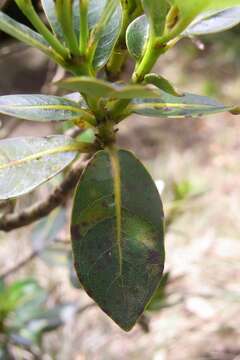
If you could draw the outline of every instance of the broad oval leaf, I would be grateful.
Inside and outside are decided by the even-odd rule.
[[[146,15],[142,15],[133,21],[128,27],[126,34],[126,42],[128,50],[130,54],[133,58],[137,60],[141,59],[149,36],[149,23],[147,18]]]
[[[211,34],[227,30],[239,24],[240,22],[240,7],[236,7],[232,8],[219,11],[209,12],[202,14],[183,32],[182,36],[195,36],[202,35]]]
[[[220,112],[231,111],[234,107],[227,107],[216,101],[205,96],[196,95],[190,94],[185,94],[179,97],[173,96],[167,93],[161,92],[161,98],[155,99],[136,99],[129,105],[128,109],[130,113],[135,113],[146,116],[161,117],[173,118],[192,117],[200,117],[204,115],[212,114]]]
[[[127,331],[132,328],[150,300],[161,279],[164,263],[163,224],[163,213],[161,200],[156,187],[148,172],[132,153],[124,150],[102,150],[96,154],[85,171],[76,190],[72,216],[71,233],[75,267],[80,281],[87,292],[98,304],[104,312],[108,314],[120,327]]]
[[[90,113],[85,110],[81,108],[79,104],[75,102],[65,98],[56,96],[40,95],[36,94],[37,95],[12,95],[0,96],[0,113],[8,115],[17,117],[22,119],[36,121],[62,121],[76,119],[80,117],[83,117],[85,121],[94,122],[94,117]]]
[[[77,148],[76,143],[71,138],[61,135],[40,138],[36,137],[11,138],[0,141],[0,200],[4,200],[17,197],[27,193],[31,191],[57,174],[61,171],[73,161],[77,154]]]

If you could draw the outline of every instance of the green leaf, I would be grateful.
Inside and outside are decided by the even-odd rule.
[[[147,99],[143,100],[139,99],[135,99],[129,106],[128,109],[130,113],[135,113],[146,116],[161,117],[173,118],[194,117],[199,117],[204,115],[217,113],[222,112],[231,111],[232,107],[227,107],[216,101],[205,96],[196,95],[190,94],[185,94],[180,97],[176,97],[162,92],[161,99]]]
[[[181,18],[184,18],[193,19],[199,14],[202,12],[212,10],[220,10],[240,5],[240,0],[194,0],[196,1],[188,0],[171,0],[171,2],[179,8]]]
[[[9,35],[17,39],[22,42],[26,43],[27,45],[32,46],[40,50],[49,56],[52,56],[52,51],[49,47],[48,43],[47,42],[41,35],[24,25],[17,22],[13,19],[7,15],[0,11],[0,29]]]
[[[122,9],[118,0],[112,1],[112,9],[109,1],[103,0],[92,0],[89,4],[89,28],[92,29],[90,42],[91,52],[93,52],[92,61],[93,66],[95,69],[99,69],[104,66],[107,62],[116,43],[121,30],[122,22]]]
[[[80,107],[77,103],[65,98],[56,96],[41,95],[35,94],[37,95],[12,95],[0,96],[0,113],[8,115],[17,117],[22,119],[36,121],[62,121],[76,119],[83,117],[85,121],[92,123],[96,122],[95,121],[93,116],[88,112]]]
[[[57,84],[66,89],[71,90],[77,90],[82,93],[90,96],[97,97],[107,98],[122,99],[131,99],[135,97],[144,98],[150,98],[153,96],[160,96],[157,91],[155,93],[153,90],[141,85],[123,85],[110,83],[103,80],[89,77],[81,76],[83,77],[72,77],[62,81]]]
[[[202,35],[211,34],[227,30],[239,24],[240,22],[240,7],[233,7],[235,8],[226,9],[224,10],[204,13],[197,17],[195,21],[183,32],[182,36],[195,36]]]
[[[55,4],[54,0],[41,0],[42,6],[43,8],[49,23],[52,29],[55,34],[61,41],[64,39],[64,35],[60,24],[57,18]]]
[[[145,46],[146,46],[149,35],[149,23],[147,18],[146,15],[142,15],[133,21],[128,27],[126,34],[126,42],[128,50],[130,54],[134,59],[139,60],[140,60],[144,52]]]
[[[158,286],[162,275],[164,260],[163,229],[163,213],[161,200],[155,184],[142,164],[129,151],[112,149],[98,152],[92,160],[85,171],[77,188],[75,196],[72,217],[71,232],[75,267],[81,283],[87,292],[110,317],[122,328],[127,331],[132,328],[143,311]]]
[[[40,138],[36,137],[14,138],[5,139],[0,141],[0,200],[3,200],[16,197],[22,195],[31,191],[57,174],[61,171],[73,161],[81,147],[81,143],[74,142],[71,138],[61,135]]]
[[[142,0],[143,5],[145,13],[146,13],[149,20],[152,35],[157,36],[161,36],[163,32],[165,27],[166,17],[167,14],[169,9],[169,5],[167,0]]]
[[[167,79],[166,80],[163,76],[152,73],[151,74],[147,74],[144,79],[144,81],[145,83],[154,85],[159,89],[171,95],[176,96],[181,96],[174,88]]]

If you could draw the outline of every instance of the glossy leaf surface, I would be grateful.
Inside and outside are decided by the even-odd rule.
[[[186,94],[180,97],[173,96],[169,94],[162,92],[162,95],[160,99],[135,99],[129,107],[130,112],[137,113],[141,115],[147,116],[160,117],[199,117],[204,115],[217,113],[220,112],[231,111],[232,107],[227,107],[216,101],[205,96],[196,95],[190,94]]]
[[[19,196],[31,191],[60,172],[73,161],[77,154],[77,148],[76,144],[72,139],[62,135],[57,135],[41,138],[34,137],[16,138],[5,139],[0,141],[0,200],[12,198]]]
[[[219,32],[227,30],[239,24],[240,22],[240,7],[236,7],[227,9],[216,12],[210,12],[202,14],[184,31],[183,36],[192,36],[205,35]]]
[[[79,106],[79,104],[63,97],[43,95],[35,95],[14,95],[0,96],[0,113],[8,115],[17,117],[22,119],[36,121],[61,121],[75,119],[79,117],[84,117],[87,122],[93,120],[93,116]]]
[[[144,50],[146,44],[148,39],[149,33],[149,23],[147,18],[146,15],[142,15],[133,21],[129,26],[126,33],[126,43],[130,54],[134,59],[138,60],[142,57]]]
[[[97,153],[88,166],[81,179],[76,191],[72,216],[71,232],[75,267],[81,283],[87,292],[116,323],[125,330],[130,330],[144,310],[158,285],[162,275],[164,260],[163,229],[163,211],[160,196],[152,179],[141,163],[130,152],[123,150],[105,150]]]

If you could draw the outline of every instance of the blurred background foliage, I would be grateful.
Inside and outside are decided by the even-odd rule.
[[[240,298],[239,275],[240,235],[239,210],[239,153],[240,149],[238,120],[227,113],[203,119],[138,119],[134,116],[124,121],[120,128],[119,143],[136,152],[153,174],[164,199],[166,218],[166,240],[167,260],[165,274],[158,290],[135,329],[129,334],[124,334],[102,313],[82,291],[72,265],[68,224],[69,212],[69,203],[33,226],[7,234],[1,233],[0,273],[0,359],[69,359],[118,360],[122,359],[185,360],[236,360],[240,358],[239,302]],[[240,26],[228,32],[180,42],[177,47],[159,61],[157,69],[181,90],[210,95],[230,104],[239,101],[240,75],[239,44]],[[40,53],[14,41],[1,32],[0,37],[0,94],[36,92],[56,93],[57,89],[50,82],[63,76],[62,71],[52,64]],[[43,135],[67,129],[55,128],[51,125],[31,124],[14,119],[9,120],[1,116],[0,137],[23,135]],[[39,190],[23,198],[16,204],[0,203],[1,214],[34,202],[43,196],[61,179],[61,175]],[[16,19],[27,23],[12,1],[3,1],[4,10]],[[126,67],[126,77],[129,71]]]

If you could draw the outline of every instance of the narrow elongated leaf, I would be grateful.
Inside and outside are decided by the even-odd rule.
[[[75,267],[81,283],[87,292],[116,323],[126,331],[130,330],[144,310],[158,285],[162,275],[164,260],[163,229],[163,212],[160,197],[154,182],[144,167],[130,152],[123,150],[105,150],[97,153],[85,171],[77,188],[73,207],[71,231]]]
[[[205,35],[219,32],[227,30],[239,24],[240,22],[240,7],[236,7],[232,8],[219,11],[209,12],[202,14],[184,31],[183,36],[192,36]]]
[[[181,96],[174,88],[167,79],[166,80],[163,76],[152,73],[151,74],[147,74],[144,79],[144,82],[148,84],[152,84],[156,86],[159,89],[165,92],[165,93],[169,93],[170,95],[177,96]]]
[[[47,18],[50,25],[53,31],[57,36],[60,40],[62,40],[64,39],[64,35],[60,24],[57,18],[55,4],[54,0],[41,0],[42,5]]]
[[[83,117],[85,121],[94,122],[94,117],[89,113],[80,107],[77,103],[65,98],[56,96],[40,95],[14,95],[0,96],[0,113],[7,114],[5,115],[15,116],[22,119],[36,121],[61,121],[75,119]]]
[[[19,196],[31,191],[60,172],[73,161],[77,154],[79,145],[70,138],[62,135],[56,135],[42,138],[35,137],[17,138],[11,138],[0,141],[0,200],[3,200]]]
[[[104,0],[99,1],[99,5],[96,4],[96,0],[94,0],[92,4],[90,0],[89,8],[90,10],[89,19],[89,23],[90,30],[94,20],[98,20],[94,27],[92,31],[98,33],[97,36],[98,39],[96,48],[94,52],[93,61],[93,67],[96,69],[103,67],[107,62],[109,58],[117,40],[120,33],[122,22],[122,9],[120,4],[118,0],[116,0],[116,4],[110,17],[101,25],[100,23],[106,16],[102,16],[104,10],[100,13],[100,17],[96,12],[101,9],[105,9],[109,1]],[[104,2],[104,7],[102,6]],[[95,42],[95,40],[92,41]]]
[[[25,43],[30,46],[36,47],[37,48],[49,56],[51,56],[52,52],[48,44],[44,38],[41,35],[24,25],[19,23],[7,15],[0,11],[0,29],[9,35]]]
[[[135,99],[129,107],[129,111],[135,113],[146,116],[175,118],[178,117],[199,117],[204,115],[217,113],[220,112],[231,111],[233,107],[227,107],[216,101],[205,96],[196,95],[190,94],[186,94],[180,97],[176,97],[166,93],[162,93],[161,99],[147,99],[143,100],[139,99]]]
[[[143,5],[145,12],[147,15],[150,23],[151,31],[155,36],[161,36],[164,30],[166,18],[169,9],[169,5],[167,0],[142,0]]]
[[[150,98],[154,96],[160,96],[157,91],[154,92],[153,90],[145,86],[139,85],[128,85],[126,86],[118,84],[109,83],[103,80],[87,77],[72,77],[58,83],[60,86],[69,90],[77,90],[82,93],[87,95],[105,98],[126,99],[131,99],[135,97],[144,98]]]
[[[134,59],[138,60],[142,57],[149,35],[149,23],[147,18],[146,15],[142,15],[133,21],[129,26],[126,33],[126,42],[128,50],[130,54]]]

